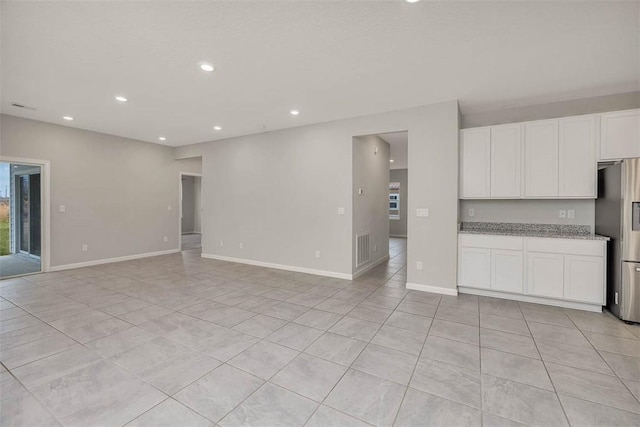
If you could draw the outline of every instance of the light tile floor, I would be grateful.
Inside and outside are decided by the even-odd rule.
[[[432,426],[505,426],[509,425],[640,426],[640,327],[627,325],[611,316],[467,295],[452,297],[406,290],[405,240],[392,239],[390,262],[353,281],[348,281],[203,259],[194,251],[154,258],[0,281],[0,426],[161,426],[277,426]]]

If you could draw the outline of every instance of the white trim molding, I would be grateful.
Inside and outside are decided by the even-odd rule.
[[[441,294],[446,295],[457,296],[458,292],[456,288],[453,289],[449,288],[419,284],[412,283],[406,282],[406,289],[415,290],[426,292]]]
[[[103,259],[77,263],[61,265],[51,267],[50,271],[59,271],[80,268],[125,261],[133,260],[170,254],[182,252],[179,249],[171,249],[167,250],[125,256]]]
[[[352,279],[354,279],[362,275],[381,264],[389,260],[389,256],[388,254],[383,257],[373,262],[361,269],[357,271],[352,274]]]
[[[218,255],[201,253],[202,258],[219,260],[244,264],[264,267],[288,271],[298,272],[341,279],[352,280],[353,276],[352,274],[348,274],[329,271],[319,270],[301,267],[271,263],[246,259],[237,258]]]
[[[489,290],[464,287],[459,287],[460,293],[491,297],[538,304],[548,305],[565,308],[602,313],[602,306],[599,304],[594,304],[575,302],[535,296],[502,292]]]

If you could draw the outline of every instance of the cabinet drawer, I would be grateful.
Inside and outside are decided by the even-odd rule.
[[[605,254],[605,241],[595,240],[565,239],[549,238],[526,238],[526,246],[527,250],[533,252],[552,253],[577,255],[596,256],[603,257]]]
[[[505,236],[485,235],[463,234],[459,234],[459,242],[460,246],[465,247],[514,250],[523,250],[523,237]]]

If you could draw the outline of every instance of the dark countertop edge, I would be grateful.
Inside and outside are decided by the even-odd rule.
[[[490,230],[468,230],[460,229],[457,234],[467,234],[486,235],[505,236],[522,237],[545,238],[575,239],[578,240],[588,240],[609,241],[611,237],[595,234],[573,234],[551,233],[521,232],[514,232]]]

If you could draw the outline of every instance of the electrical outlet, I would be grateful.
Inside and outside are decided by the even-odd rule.
[[[83,252],[87,252],[88,250],[88,246],[87,244],[83,244],[82,246],[82,250]]]
[[[575,210],[571,209],[567,211],[567,218],[572,219],[576,218],[575,217]]]
[[[419,260],[416,264],[416,270],[417,270],[421,271],[423,268],[423,263],[420,261]]]
[[[561,210],[559,210],[559,218],[566,218],[567,216],[567,211],[563,209]]]
[[[168,242],[168,236],[164,236],[163,239],[164,242]]]
[[[60,205],[59,208],[59,212],[62,213],[66,212],[66,206],[64,205]]]
[[[239,248],[242,249],[243,249],[243,244],[241,241],[239,244]]]
[[[223,248],[224,244],[223,239],[222,241],[221,239],[219,244],[221,248],[222,246]]]
[[[468,210],[468,216],[471,217],[475,216],[475,209],[471,208],[469,209]]]
[[[170,205],[168,205],[168,211],[172,211],[172,206]]]
[[[320,251],[318,250],[315,251],[315,256],[316,258],[320,258]]]

